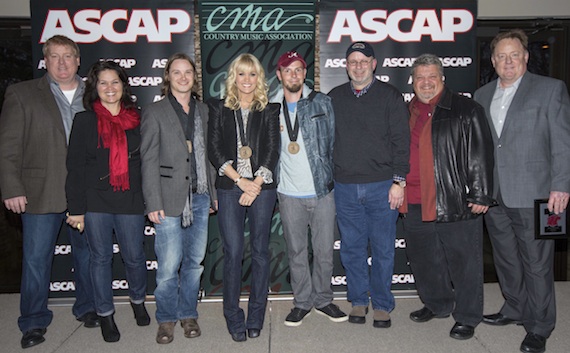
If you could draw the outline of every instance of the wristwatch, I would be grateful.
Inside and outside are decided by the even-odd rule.
[[[394,184],[395,184],[403,188],[407,187],[406,186],[406,181],[404,180],[398,181],[394,180],[393,183]]]

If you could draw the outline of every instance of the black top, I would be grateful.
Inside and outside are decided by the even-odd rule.
[[[335,142],[333,154],[334,170],[334,179],[342,183],[366,183],[383,181],[392,179],[395,175],[405,177],[409,171],[409,114],[400,92],[391,85],[375,80],[366,93],[360,97],[356,97],[349,82],[333,89],[329,94],[332,100],[335,116]]]
[[[68,173],[66,183],[66,193],[69,211],[71,215],[80,215],[89,212],[96,212],[118,214],[144,214],[144,204],[142,192],[140,148],[140,127],[126,131],[129,156],[129,173],[130,189],[125,191],[114,191],[109,182],[109,148],[98,148],[99,142],[96,113],[90,111],[80,112],[75,116],[68,147],[67,164]]]

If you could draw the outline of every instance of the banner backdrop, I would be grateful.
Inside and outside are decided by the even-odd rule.
[[[286,51],[293,50],[298,51],[304,58],[307,64],[307,84],[313,87],[314,67],[315,25],[315,14],[316,8],[314,0],[295,0],[268,2],[268,1],[253,0],[251,1],[200,1],[198,10],[200,15],[200,36],[202,59],[202,80],[205,100],[214,97],[222,97],[225,89],[224,84],[227,74],[227,67],[239,54],[250,53],[256,56],[264,67],[270,88],[270,96],[279,84],[275,74],[278,57]]]
[[[377,60],[376,77],[397,87],[403,94],[405,100],[409,102],[413,96],[413,90],[410,78],[410,69],[415,57],[423,53],[431,53],[440,57],[443,63],[446,85],[456,92],[471,96],[476,87],[477,74],[475,62],[476,56],[476,34],[477,0],[402,0],[398,1],[380,0],[345,1],[320,0],[320,84],[323,92],[328,92],[333,88],[348,81],[345,54],[349,44],[355,41],[367,41],[373,46]]]
[[[34,77],[41,77],[45,72],[42,50],[43,43],[55,34],[64,34],[79,44],[81,55],[81,64],[78,75],[85,77],[91,65],[100,60],[113,60],[126,69],[131,87],[137,103],[141,107],[159,99],[164,67],[169,56],[181,50],[194,58],[194,2],[187,0],[119,0],[109,1],[87,0],[58,0],[54,1],[30,0],[32,27],[33,59],[35,66]]]

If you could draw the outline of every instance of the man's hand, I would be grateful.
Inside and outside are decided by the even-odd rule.
[[[390,209],[397,209],[401,206],[402,206],[404,198],[404,188],[396,184],[393,184],[390,189],[389,192],[389,198],[388,200],[390,204]]]
[[[556,213],[554,214],[559,214],[563,212],[566,208],[568,204],[570,194],[566,192],[552,191],[551,190],[550,195],[548,202],[548,211]]]
[[[9,210],[15,213],[20,214],[25,212],[26,210],[27,198],[26,196],[18,196],[16,197],[15,197],[4,200],[5,207]]]
[[[148,215],[149,220],[155,224],[161,224],[161,219],[165,219],[165,214],[164,210],[161,210],[157,211],[149,212]]]
[[[472,203],[468,203],[468,207],[470,207],[473,214],[484,214],[488,211],[489,207],[490,206],[486,206]]]

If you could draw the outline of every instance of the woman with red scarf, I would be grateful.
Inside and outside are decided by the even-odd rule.
[[[114,320],[114,312],[112,283],[113,231],[119,244],[129,286],[129,297],[138,326],[147,326],[151,321],[144,305],[147,273],[144,246],[144,208],[141,179],[139,111],[132,100],[126,72],[114,62],[102,61],[93,65],[88,74],[83,101],[86,111],[75,116],[68,148],[66,191],[69,212],[67,223],[86,234],[90,250],[91,270],[96,310],[101,319],[101,329],[104,341],[115,342],[121,338]]]

